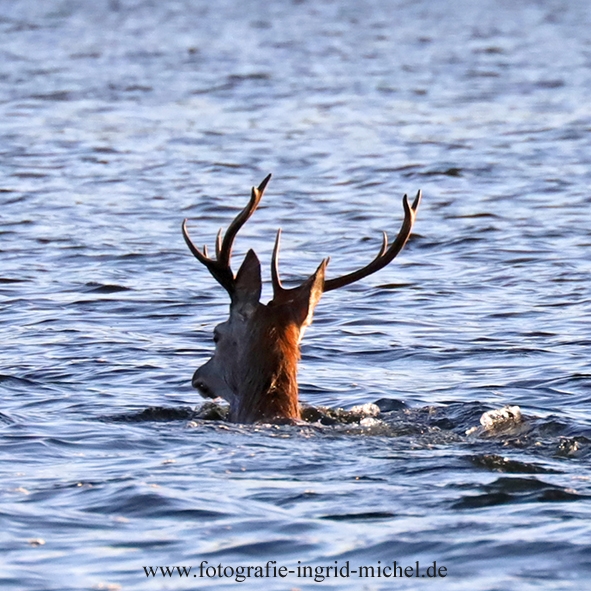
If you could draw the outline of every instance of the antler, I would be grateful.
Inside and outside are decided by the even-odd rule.
[[[216,240],[216,259],[209,258],[206,245],[201,252],[194,244],[188,235],[187,226],[187,219],[183,220],[182,231],[186,243],[193,255],[209,270],[211,274],[232,297],[235,289],[235,278],[230,265],[233,243],[238,232],[255,211],[261,199],[265,189],[272,175],[268,174],[258,187],[252,187],[250,200],[244,209],[235,217],[222,238],[222,228],[218,233]]]
[[[419,190],[411,206],[405,193],[403,200],[403,204],[405,215],[401,228],[394,242],[388,248],[388,238],[386,232],[383,232],[383,241],[380,250],[375,258],[369,264],[358,270],[334,279],[329,279],[324,281],[323,293],[351,284],[376,272],[390,263],[399,253],[406,243],[411,233],[414,222],[416,218],[416,214],[423,193]],[[282,286],[279,276],[278,265],[278,259],[281,231],[278,230],[272,257],[272,281],[274,294],[278,295],[289,291]]]
[[[197,248],[189,237],[187,229],[187,219],[183,220],[182,229],[183,236],[187,245],[195,257],[209,270],[212,275],[227,291],[232,296],[235,290],[235,278],[230,265],[233,243],[238,232],[255,211],[259,204],[265,189],[272,175],[268,174],[258,187],[252,187],[250,201],[231,223],[222,239],[222,229],[218,232],[215,249],[216,253],[215,259],[209,257],[206,245],[202,251]],[[370,263],[358,270],[337,278],[324,280],[323,285],[323,293],[351,284],[376,272],[390,263],[402,249],[410,236],[422,195],[419,189],[411,206],[405,193],[403,198],[404,220],[400,230],[394,241],[388,247],[388,237],[384,231],[382,245],[376,257]],[[274,297],[285,297],[288,293],[297,291],[299,287],[288,289],[284,288],[279,277],[278,262],[280,243],[281,231],[279,228],[273,251],[271,268]],[[326,266],[328,258],[321,263],[321,267]]]
[[[416,218],[416,213],[421,200],[422,193],[419,189],[411,207],[409,204],[406,193],[403,198],[403,204],[405,215],[403,223],[399,232],[393,243],[388,248],[388,238],[386,232],[383,232],[383,242],[380,250],[374,260],[364,267],[358,270],[334,279],[326,280],[324,284],[324,291],[327,292],[353,283],[374,273],[389,264],[399,253],[406,243],[411,233],[414,222]]]

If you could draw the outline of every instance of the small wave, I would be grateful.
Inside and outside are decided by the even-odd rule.
[[[385,519],[390,519],[396,517],[395,513],[375,511],[377,512],[348,513],[344,514],[337,514],[321,516],[320,519],[336,521],[361,521]]]
[[[483,493],[479,495],[469,495],[454,503],[452,508],[463,509],[473,509],[511,503],[542,502],[558,502],[583,500],[591,498],[589,495],[580,494],[575,491],[534,478],[502,477],[489,484],[482,486]]]
[[[4,277],[0,277],[0,284],[6,284],[21,283],[27,281],[24,279],[10,278]]]
[[[6,424],[10,424],[15,423],[13,422],[15,421],[5,414],[1,412],[0,413],[0,423]]]
[[[495,454],[479,454],[469,457],[469,460],[475,467],[491,471],[505,473],[538,474],[559,473],[559,471],[554,469],[546,468],[538,464],[531,463],[515,460]]]
[[[108,294],[121,292],[124,291],[131,291],[130,288],[118,285],[110,284],[101,284],[90,282],[85,285],[87,292],[92,293]]]
[[[149,407],[140,411],[126,413],[110,416],[103,416],[102,420],[108,422],[155,422],[186,421],[191,420],[197,417],[198,413],[190,407]],[[208,420],[214,420],[213,418]]]
[[[23,378],[6,374],[0,374],[0,384],[22,386],[30,386],[37,385],[36,382],[26,378]]]
[[[173,514],[182,519],[197,519],[202,520],[217,519],[227,516],[222,511],[183,506],[183,501],[165,496],[152,491],[146,492],[134,486],[126,486],[117,490],[117,494],[114,494],[110,497],[102,496],[99,502],[87,506],[84,510],[93,513],[141,517],[170,518]]]

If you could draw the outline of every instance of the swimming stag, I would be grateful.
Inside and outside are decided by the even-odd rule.
[[[192,378],[192,384],[205,397],[214,398],[221,397],[230,403],[230,421],[244,423],[298,419],[300,415],[298,400],[297,365],[300,358],[300,344],[305,328],[311,324],[314,310],[323,293],[343,287],[364,278],[389,264],[403,248],[410,235],[421,198],[420,190],[411,206],[405,194],[403,200],[404,220],[395,241],[390,246],[385,232],[380,250],[375,259],[361,269],[336,278],[326,279],[325,272],[329,259],[325,257],[313,274],[297,287],[285,289],[279,277],[278,264],[281,230],[278,230],[273,251],[271,269],[273,298],[267,305],[260,302],[262,285],[260,261],[254,251],[249,249],[236,275],[231,269],[231,252],[236,235],[257,208],[271,176],[270,173],[257,188],[253,187],[249,203],[234,219],[223,236],[221,229],[216,238],[215,257],[209,257],[206,246],[201,250],[194,245],[187,232],[187,218],[182,223],[182,233],[189,249],[231,297],[229,318],[214,329],[215,352],[211,359],[197,369]]]

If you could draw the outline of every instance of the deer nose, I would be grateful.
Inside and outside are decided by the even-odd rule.
[[[210,398],[216,398],[211,389],[206,383],[202,376],[201,367],[195,371],[192,380],[192,386],[198,390],[203,397]]]
[[[198,390],[203,397],[208,398],[216,398],[217,396],[214,391],[215,388],[209,383],[210,381],[206,376],[211,373],[209,370],[209,361],[195,371],[192,380],[192,386]]]

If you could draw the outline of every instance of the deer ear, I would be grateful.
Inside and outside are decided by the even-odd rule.
[[[251,249],[247,254],[237,273],[235,281],[235,289],[231,303],[244,304],[250,304],[254,306],[259,303],[262,289],[261,270],[260,262],[255,252]]]
[[[319,266],[313,275],[312,275],[299,287],[295,291],[290,307],[293,311],[300,326],[309,326],[312,322],[314,310],[322,295],[324,290],[325,270],[328,263],[328,259],[324,259]]]

